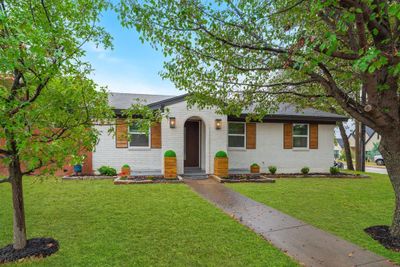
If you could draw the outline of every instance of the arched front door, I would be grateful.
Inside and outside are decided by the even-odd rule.
[[[186,120],[184,127],[185,134],[184,143],[185,141],[184,148],[185,153],[184,162],[184,167],[195,167],[200,168],[200,142],[201,120]]]

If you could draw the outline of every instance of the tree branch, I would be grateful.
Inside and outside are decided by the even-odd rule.
[[[3,183],[7,182],[11,182],[11,177],[7,177],[9,178],[0,179],[0,184]]]

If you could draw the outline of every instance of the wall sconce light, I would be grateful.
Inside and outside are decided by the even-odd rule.
[[[174,117],[170,117],[169,120],[170,128],[175,128],[176,126],[176,118]]]
[[[216,119],[215,122],[215,127],[217,130],[221,129],[222,125],[222,120],[220,119]]]

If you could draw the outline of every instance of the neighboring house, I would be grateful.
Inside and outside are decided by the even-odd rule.
[[[334,158],[336,159],[340,158],[341,153],[344,149],[344,143],[342,138],[335,138],[334,153]]]
[[[374,149],[374,144],[377,143],[379,144],[380,140],[380,135],[374,131],[374,130],[367,126],[366,127],[365,138],[366,146],[365,144],[365,149],[366,153],[368,153]],[[352,131],[349,136],[349,142],[352,153],[354,154],[355,150],[355,131]]]
[[[117,117],[116,132],[114,136],[107,133],[110,126],[97,126],[101,133],[100,140],[93,154],[93,168],[97,169],[104,165],[110,166],[118,169],[124,164],[129,164],[133,171],[150,171],[163,172],[163,155],[165,151],[171,149],[175,151],[177,156],[177,168],[179,175],[194,169],[208,174],[213,173],[215,153],[220,150],[227,151],[229,159],[229,169],[234,170],[248,170],[251,163],[259,163],[262,172],[267,172],[270,165],[276,165],[279,172],[299,172],[302,167],[307,166],[314,172],[328,171],[333,162],[334,132],[335,122],[348,120],[343,116],[311,109],[306,109],[298,112],[292,105],[282,104],[277,112],[266,116],[261,122],[245,122],[246,112],[239,117],[234,117],[217,114],[214,108],[201,110],[195,107],[188,108],[185,99],[185,95],[179,96],[148,95],[134,94],[110,93],[109,102],[114,109]],[[169,116],[151,128],[148,135],[140,131],[133,125],[126,125],[124,120],[121,116],[121,111],[130,107],[138,99],[144,100],[151,109],[161,109],[168,108]],[[132,136],[128,140],[127,135]]]

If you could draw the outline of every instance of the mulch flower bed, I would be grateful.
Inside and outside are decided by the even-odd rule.
[[[19,250],[15,250],[12,244],[8,245],[5,247],[0,249],[0,264],[11,262],[19,261],[24,259],[41,258],[47,257],[51,255],[59,250],[59,245],[57,241],[51,238],[34,238],[27,241],[27,246],[23,249]]]
[[[392,250],[396,252],[400,252],[400,240],[399,238],[395,238],[390,235],[390,230],[389,226],[383,225],[377,225],[379,226],[374,226],[364,229],[365,232],[369,235],[375,240],[377,241],[387,249],[388,249]]]
[[[72,175],[70,176],[65,176],[61,178],[64,180],[98,180],[111,179],[115,179],[118,177],[116,176],[95,175]]]
[[[113,181],[115,185],[136,184],[142,184],[163,183],[182,183],[183,179],[182,178],[178,176],[177,178],[173,179],[169,179],[163,178],[165,177],[161,175],[159,176],[139,176],[125,177],[127,178],[121,177],[119,177]]]
[[[369,178],[369,176],[361,174],[343,173],[333,174],[321,172],[322,173],[311,173],[307,174],[297,173],[288,173],[272,174],[268,173],[262,174],[263,176],[271,178]]]
[[[274,183],[275,181],[274,179],[263,176],[265,175],[255,174],[237,174],[235,175],[230,175],[226,178],[222,178],[218,176],[212,175],[211,177],[221,183],[236,183],[247,182],[266,183]]]

